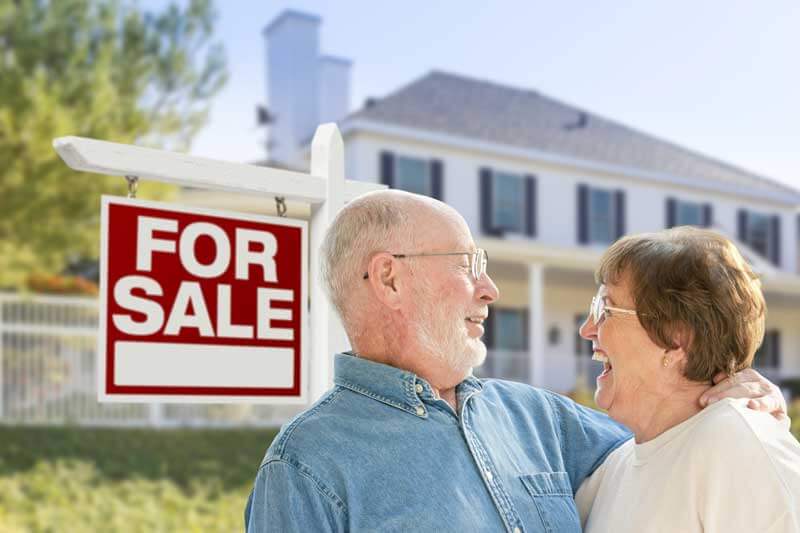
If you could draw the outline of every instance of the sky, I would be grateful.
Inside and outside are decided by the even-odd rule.
[[[264,27],[287,7],[321,16],[320,52],[353,60],[351,75],[351,109],[360,108],[367,97],[382,97],[433,69],[437,69],[538,91],[562,101],[800,189],[800,3],[795,0],[737,0],[605,1],[593,2],[573,0],[546,1],[408,0],[401,2],[374,2],[349,0],[245,1],[218,1],[217,39],[224,42],[231,79],[213,103],[210,121],[194,142],[191,153],[218,159],[246,162],[264,158],[264,131],[255,124],[255,105],[266,104]],[[141,2],[145,7],[164,5],[160,0]]]

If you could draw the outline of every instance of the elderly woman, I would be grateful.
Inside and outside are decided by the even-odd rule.
[[[579,490],[576,498],[586,532],[800,532],[800,445],[786,429],[786,425],[767,414],[746,408],[746,400],[725,399],[701,410],[699,399],[720,372],[730,375],[749,366],[763,337],[766,307],[758,279],[732,243],[714,231],[683,227],[655,233],[629,236],[614,243],[603,256],[595,278],[601,286],[592,302],[590,315],[581,328],[581,336],[592,341],[595,359],[603,362],[604,370],[597,380],[596,403],[612,417],[632,430],[635,437],[616,449]]]

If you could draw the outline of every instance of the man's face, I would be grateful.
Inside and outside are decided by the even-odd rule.
[[[498,289],[486,273],[476,281],[471,272],[469,255],[455,255],[413,258],[409,271],[412,277],[413,289],[412,328],[422,351],[446,363],[447,367],[466,375],[472,367],[482,364],[486,356],[486,348],[480,337],[484,334],[484,321],[488,313],[488,305],[499,297]],[[443,253],[459,251],[475,252],[475,246],[468,228],[461,218],[440,216],[424,226],[434,232],[421,241],[419,253]]]

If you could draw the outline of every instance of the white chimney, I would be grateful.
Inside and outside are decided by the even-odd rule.
[[[286,9],[264,29],[267,49],[267,71],[268,109],[273,118],[269,130],[269,159],[294,167],[298,161],[298,152],[306,141],[312,136],[319,122],[318,98],[319,62],[319,26],[321,19],[317,16]]]
[[[349,110],[351,61],[331,56],[321,56],[319,49],[319,27],[322,20],[318,16],[293,10],[285,10],[264,29],[267,51],[267,107],[270,114],[268,159],[291,167],[303,166],[303,150],[310,142],[319,123],[336,121],[344,117]]]
[[[350,74],[351,60],[329,56],[322,56],[319,61],[319,123],[336,122],[344,117],[349,110],[350,102]]]

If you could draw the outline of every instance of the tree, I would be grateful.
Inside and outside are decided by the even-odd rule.
[[[220,44],[211,43],[215,14],[210,0],[188,0],[183,8],[173,4],[158,13],[145,12],[125,0],[0,0],[0,287],[20,287],[30,272],[59,273],[70,263],[98,256],[99,200],[100,194],[125,194],[127,184],[120,178],[78,174],[65,166],[52,147],[53,137],[73,135],[180,150],[188,149],[192,139],[206,122],[211,98],[222,88],[227,76],[224,52]],[[162,198],[174,193],[174,188],[163,184],[143,184],[139,196]]]

